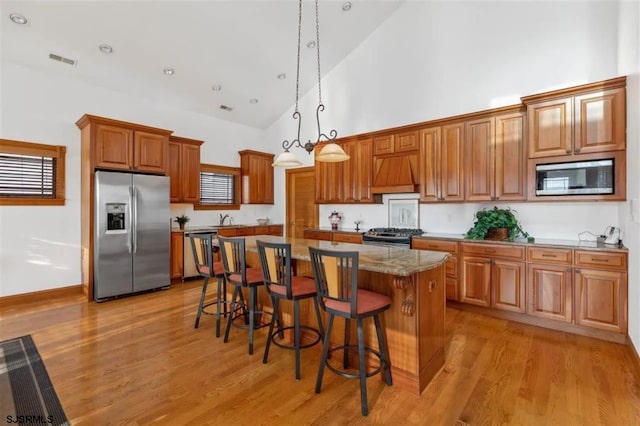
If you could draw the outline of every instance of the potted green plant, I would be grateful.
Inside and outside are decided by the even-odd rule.
[[[183,214],[179,216],[177,216],[174,220],[174,222],[178,223],[180,229],[183,230],[185,226],[185,225],[190,219],[189,217]]]
[[[503,240],[507,240],[512,241],[519,236],[526,238],[530,243],[535,239],[523,230],[518,220],[515,216],[515,210],[508,208],[499,208],[495,205],[493,209],[483,209],[475,213],[475,221],[472,228],[467,231],[466,238],[480,240],[480,239]]]

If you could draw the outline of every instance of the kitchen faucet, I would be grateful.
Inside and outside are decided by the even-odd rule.
[[[223,214],[220,214],[220,220],[219,224],[220,226],[224,226],[224,223],[225,219],[229,218],[231,220],[228,213],[223,216]]]

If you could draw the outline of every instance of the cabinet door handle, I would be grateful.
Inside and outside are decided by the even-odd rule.
[[[553,254],[544,254],[543,252],[542,257],[547,257],[556,258],[557,256]]]
[[[487,258],[486,263],[491,264],[492,263],[492,259],[488,259]]]
[[[439,196],[438,201],[443,201],[446,199],[444,197],[440,197]]]
[[[591,260],[595,262],[603,262],[608,263],[609,261],[609,259],[605,258],[592,257]]]
[[[434,292],[433,291],[437,286],[437,282],[435,281],[430,281],[428,287],[429,294],[430,293]]]
[[[566,271],[566,272],[570,272],[573,270],[571,268],[567,268]],[[579,270],[575,271],[578,272],[579,272]]]
[[[577,148],[573,151],[576,153],[580,153],[581,149],[579,148]]]
[[[566,150],[566,154],[570,154],[573,152],[570,150]]]
[[[580,269],[576,269],[575,272],[579,274],[581,273],[581,270]]]
[[[496,200],[499,200],[500,198],[501,197],[497,196],[493,198]]]

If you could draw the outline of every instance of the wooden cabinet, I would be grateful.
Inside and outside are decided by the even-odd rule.
[[[460,285],[460,301],[483,306],[490,306],[497,309],[519,312],[525,312],[525,256],[524,247],[503,245],[468,243],[462,243],[462,279]]]
[[[146,172],[160,174],[165,174],[167,170],[169,149],[168,144],[169,130],[158,129],[96,116],[84,115],[76,124],[84,131],[88,132],[88,136],[92,141],[90,149],[95,169],[101,169],[120,170]]]
[[[373,138],[373,155],[380,155],[397,153],[415,151],[419,149],[419,135],[418,131],[413,130],[411,131],[400,132],[396,134],[390,134],[377,136]]]
[[[412,249],[438,251],[450,253],[450,256],[447,260],[445,266],[446,280],[446,296],[447,300],[459,300],[458,289],[459,287],[458,272],[459,257],[458,252],[458,243],[454,241],[432,239],[428,238],[414,237],[412,240]]]
[[[464,137],[464,123],[453,123],[440,126],[430,127],[420,131],[420,202],[464,201],[464,153],[463,149]]]
[[[320,204],[379,203],[383,200],[380,194],[375,195],[371,193],[372,181],[372,156],[373,142],[372,138],[348,138],[336,141],[350,157],[348,161],[334,163],[320,162],[316,161],[314,165],[316,178],[315,201]],[[321,150],[324,144],[319,144],[315,150]]]
[[[528,297],[527,310],[527,314],[537,317],[550,319],[568,323],[572,323],[573,291],[573,268],[569,265],[563,266],[555,264],[548,264],[532,263],[528,265],[527,290]]]
[[[613,79],[521,98],[527,106],[529,150],[529,158],[561,156],[619,150],[624,150],[626,146],[626,97],[625,93],[626,77]]]
[[[184,265],[184,234],[181,232],[171,232],[170,249],[171,250],[170,257],[170,275],[171,279],[177,279],[183,277]]]
[[[242,204],[274,204],[274,188],[273,167],[272,165],[274,158],[273,154],[249,150],[239,151],[241,162],[241,196]]]
[[[269,235],[278,236],[283,236],[283,225],[269,225]]]
[[[238,237],[242,236],[265,235],[283,236],[283,225],[257,225],[255,226],[226,226],[218,229],[217,231],[218,235],[225,237]]]
[[[517,111],[496,116],[484,117],[466,122],[466,189],[466,201],[479,201],[500,200],[505,201],[522,200],[526,198],[526,186],[525,182],[526,170],[524,135],[524,116],[522,112]]]
[[[190,203],[195,204],[199,203],[200,197],[200,147],[204,141],[183,138],[174,136],[170,136],[169,141],[169,154],[168,175],[170,178],[170,201],[174,203]]]
[[[321,230],[315,229],[305,229],[303,236],[305,239],[309,239],[329,241],[338,242],[358,244],[362,244],[363,240],[362,233],[352,232],[328,231]]]
[[[598,329],[622,333],[627,333],[627,271],[604,270],[581,268],[575,268],[575,320],[576,324]]]
[[[575,285],[575,323],[581,325],[598,329],[622,333],[627,333],[628,314],[627,307],[628,303],[627,290],[628,286],[627,263],[627,253],[580,250],[575,250],[575,263],[576,267],[574,275]]]
[[[420,146],[419,141],[420,134],[418,130],[405,130],[390,134],[382,134],[373,137],[373,184],[371,190],[372,194],[402,193],[419,192],[419,150]]]

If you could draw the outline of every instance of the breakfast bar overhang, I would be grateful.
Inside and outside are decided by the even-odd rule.
[[[259,266],[256,240],[290,243],[297,275],[313,276],[308,247],[315,247],[339,251],[359,251],[359,287],[386,294],[392,299],[392,306],[382,317],[389,347],[394,385],[418,394],[422,392],[438,371],[444,366],[445,358],[445,263],[449,255],[445,253],[392,247],[353,244],[274,236],[257,236],[245,238],[247,262],[250,266]],[[302,323],[314,324],[312,306],[308,304],[301,307]],[[366,344],[377,349],[373,324],[366,324],[365,335]],[[284,311],[284,323],[289,326],[293,319],[287,305]],[[343,334],[335,333],[332,344],[340,345]],[[259,301],[266,306],[271,305],[264,293]],[[335,330],[343,330],[342,326],[336,324]]]

